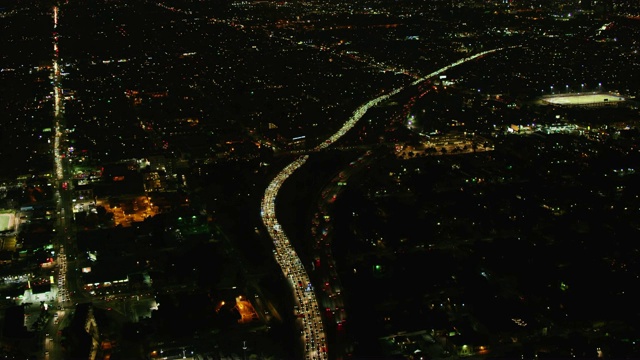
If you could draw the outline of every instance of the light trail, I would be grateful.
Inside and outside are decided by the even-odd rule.
[[[295,298],[303,324],[303,340],[306,359],[329,359],[326,351],[325,334],[316,296],[311,285],[307,272],[289,240],[276,218],[275,203],[278,192],[284,181],[307,161],[309,155],[305,155],[298,158],[283,169],[271,182],[265,191],[261,204],[261,216],[264,224],[275,246],[274,255],[284,274],[291,282],[296,298]],[[326,148],[346,134],[364,115],[368,110],[393,96],[408,87],[404,86],[370,100],[355,110],[352,115],[337,132],[332,135],[324,142],[316,146],[313,150],[318,151]],[[454,67],[482,56],[507,49],[503,47],[485,51],[476,54],[459,60],[412,82],[409,86],[415,86]],[[514,48],[519,46],[508,47]]]

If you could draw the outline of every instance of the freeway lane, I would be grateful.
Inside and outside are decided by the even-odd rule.
[[[299,157],[283,169],[271,182],[265,191],[261,204],[261,214],[262,220],[275,246],[274,255],[284,274],[290,281],[296,297],[297,312],[302,322],[302,329],[301,333],[306,359],[328,359],[325,331],[323,327],[322,316],[318,307],[318,301],[307,273],[288,238],[282,229],[276,218],[275,205],[276,197],[280,188],[286,179],[305,163],[309,155]],[[350,130],[364,115],[368,110],[402,91],[406,87],[402,87],[372,99],[354,111],[352,115],[335,134],[331,135],[328,139],[315,147],[315,152],[326,148],[335,142]],[[485,51],[457,61],[431,73],[411,83],[410,87],[416,85],[461,64],[507,48],[499,48]]]
[[[275,244],[274,255],[276,260],[289,280],[294,290],[297,313],[302,324],[301,337],[307,359],[328,359],[326,350],[325,335],[322,323],[322,317],[319,310],[317,300],[314,293],[307,273],[289,240],[277,220],[275,214],[275,204],[276,196],[283,182],[296,170],[306,162],[308,155],[298,158],[282,170],[272,181],[269,185],[262,200],[261,216],[269,234]]]

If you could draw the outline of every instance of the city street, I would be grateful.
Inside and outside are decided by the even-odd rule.
[[[72,219],[72,201],[70,181],[65,163],[65,128],[62,80],[62,73],[57,30],[59,15],[59,7],[53,6],[53,72],[52,77],[54,108],[53,144],[55,183],[55,198],[57,202],[57,209],[56,236],[54,240],[54,247],[57,253],[56,266],[53,272],[55,284],[51,287],[55,289],[56,299],[54,306],[53,318],[46,327],[46,331],[43,337],[43,359],[62,359],[62,349],[60,343],[60,332],[78,300],[78,296],[83,293],[78,285],[79,279],[72,262],[69,262],[69,251],[75,251],[75,246]]]

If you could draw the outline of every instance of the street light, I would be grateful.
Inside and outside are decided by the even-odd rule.
[[[243,352],[243,356],[244,360],[246,360],[246,349],[247,351],[246,341],[243,341],[243,348],[242,346]]]

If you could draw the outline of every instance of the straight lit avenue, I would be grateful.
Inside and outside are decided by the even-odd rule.
[[[65,305],[71,304],[70,293],[68,286],[67,276],[68,269],[67,258],[63,241],[68,235],[68,227],[65,215],[69,196],[64,190],[69,185],[65,178],[63,141],[64,133],[64,107],[62,94],[63,90],[61,82],[62,76],[59,53],[59,37],[57,31],[59,8],[54,5],[53,12],[53,72],[51,76],[53,88],[54,104],[54,138],[53,145],[55,182],[57,209],[59,214],[57,227],[59,231],[56,249],[58,254],[57,261],[57,291],[55,320],[50,330],[44,339],[45,359],[61,357],[61,351],[58,331],[59,325],[59,314],[65,315]]]
[[[54,127],[55,131],[54,142],[54,166],[58,188],[56,192],[59,205],[59,209],[61,212],[61,221],[64,221],[64,208],[60,194],[60,188],[64,180],[63,159],[61,155],[61,145],[63,133],[63,127],[62,123],[63,117],[63,111],[61,77],[61,72],[59,64],[58,37],[55,31],[58,21],[58,7],[54,7],[54,47],[53,70],[54,117]],[[59,263],[58,284],[59,288],[58,295],[58,302],[63,303],[69,301],[68,294],[65,289],[66,260],[63,246],[59,247]]]
[[[286,179],[305,163],[309,155],[305,155],[298,158],[287,166],[271,181],[264,194],[261,205],[261,217],[275,246],[274,253],[276,260],[293,287],[303,326],[302,332],[306,359],[327,359],[327,345],[325,341],[325,333],[317,300],[307,273],[301,261],[292,245],[276,219],[275,206],[276,197],[280,188]],[[339,139],[351,129],[364,115],[368,110],[402,91],[405,87],[401,87],[371,100],[359,107],[340,129],[325,141],[314,148],[315,151],[324,149]],[[411,83],[413,86],[440,74],[458,65],[488,54],[506,49],[507,48],[499,48],[481,52],[457,61],[431,73]]]

